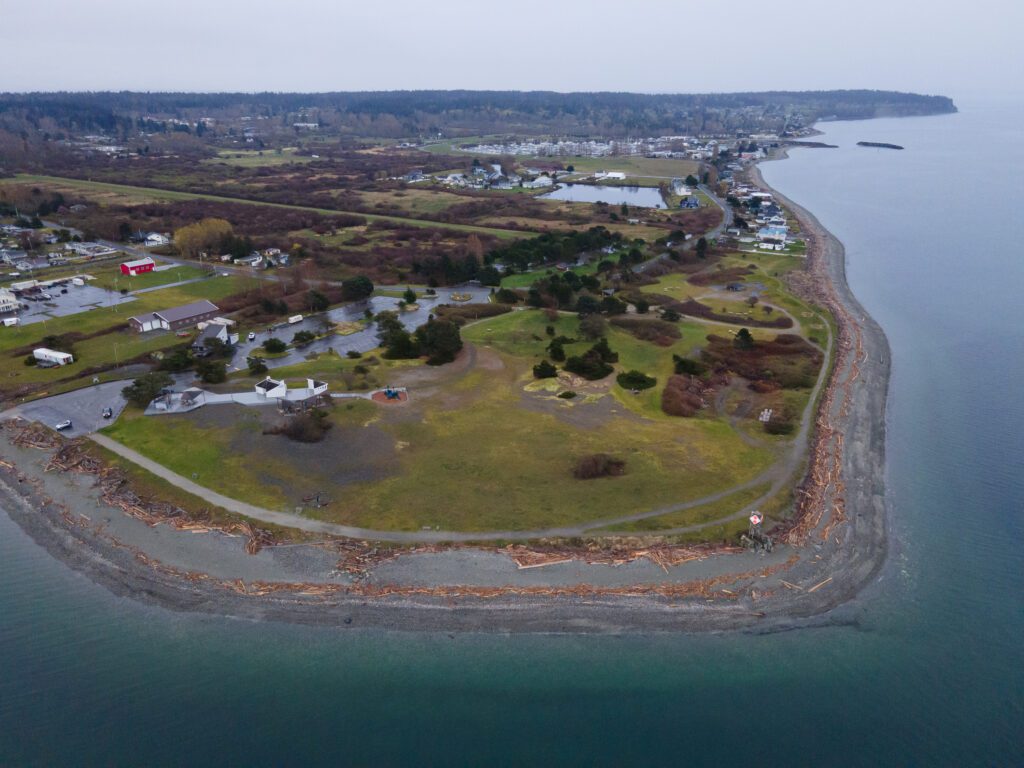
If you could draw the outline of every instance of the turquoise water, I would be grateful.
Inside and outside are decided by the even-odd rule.
[[[888,461],[895,538],[889,572],[871,596],[843,612],[844,625],[764,636],[654,637],[489,637],[341,632],[169,614],[113,597],[52,561],[0,515],[0,764],[84,765],[544,765],[548,764],[793,765],[1024,765],[1020,736],[1024,713],[1022,554],[1024,325],[1019,312],[1024,270],[1015,229],[1021,197],[1024,148],[1017,131],[1024,109],[968,104],[960,115],[826,125],[825,141],[842,145],[838,150],[797,150],[789,160],[764,166],[767,179],[818,215],[847,245],[851,286],[889,334],[894,358]],[[908,147],[904,152],[857,148],[856,140],[890,141]]]

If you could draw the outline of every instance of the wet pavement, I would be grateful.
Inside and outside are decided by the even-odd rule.
[[[265,354],[261,345],[271,337],[290,343],[294,335],[301,330],[319,332],[324,318],[334,323],[363,321],[367,308],[374,314],[384,311],[398,311],[399,298],[385,296],[374,296],[367,300],[353,303],[307,318],[296,324],[280,323],[269,329],[257,332],[255,341],[249,342],[244,330],[228,367],[233,370],[245,369],[248,356]],[[334,335],[319,339],[300,349],[289,349],[284,356],[264,360],[268,368],[276,368],[304,362],[310,354],[321,354],[331,350],[343,357],[350,351],[365,353],[379,346],[376,324],[372,324],[365,329],[345,336]],[[454,304],[483,303],[489,301],[490,287],[462,286],[450,288],[439,288],[435,297],[420,295],[417,309],[399,313],[400,320],[407,329],[412,330],[425,323],[439,304]],[[457,302],[450,299],[452,293],[472,295],[468,302]]]

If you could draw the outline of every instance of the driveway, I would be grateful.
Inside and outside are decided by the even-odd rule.
[[[65,436],[74,437],[90,434],[116,420],[126,404],[120,392],[129,382],[123,381],[113,381],[38,400],[11,408],[2,414],[3,419],[20,416],[30,421],[37,421],[52,429],[59,422],[71,419],[74,428],[62,432]],[[102,410],[107,407],[111,408],[114,414],[112,419],[102,419]]]

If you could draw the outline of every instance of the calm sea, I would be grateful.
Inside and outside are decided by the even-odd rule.
[[[766,179],[815,212],[847,245],[851,285],[891,338],[894,366],[889,417],[888,473],[895,538],[890,571],[878,594],[848,610],[849,625],[763,636],[657,637],[492,637],[353,633],[174,615],[115,598],[54,562],[0,515],[0,765],[627,765],[1024,765],[1024,577],[1024,458],[1024,320],[1024,266],[1017,227],[1024,186],[1023,105],[965,104],[956,116],[825,124],[825,140],[842,146],[835,150],[797,150],[789,160],[765,166]],[[904,152],[857,148],[858,139],[906,145]]]

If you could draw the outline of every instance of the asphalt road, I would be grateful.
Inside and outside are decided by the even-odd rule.
[[[5,413],[5,417],[21,416],[30,421],[37,421],[51,428],[61,421],[71,419],[74,428],[61,432],[66,436],[71,437],[87,435],[113,422],[125,407],[126,403],[121,395],[121,391],[128,382],[122,381],[113,381],[38,400],[14,407]],[[103,419],[102,410],[108,407],[112,409],[114,416],[110,419]]]

